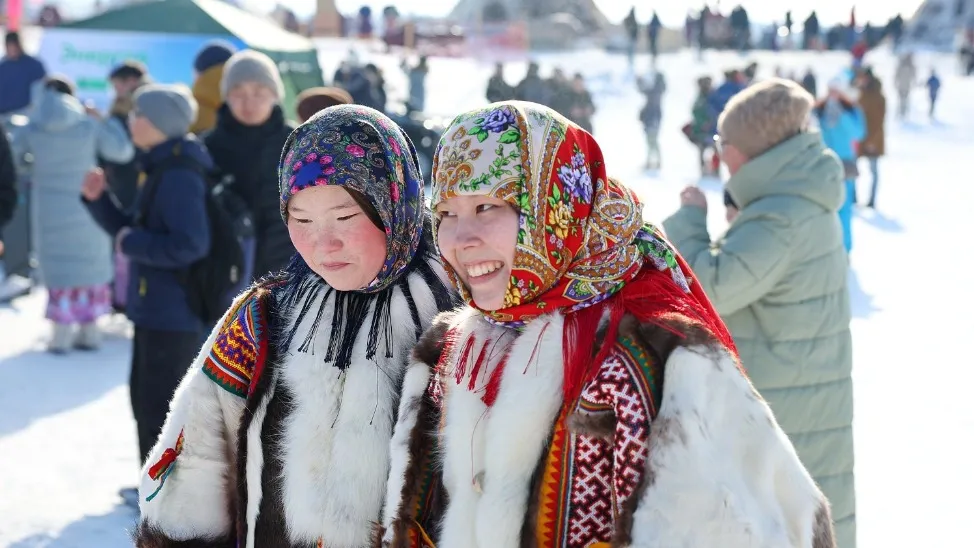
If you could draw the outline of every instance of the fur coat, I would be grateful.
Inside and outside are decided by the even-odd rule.
[[[680,338],[668,330],[624,318],[616,343],[575,402],[562,401],[562,316],[557,313],[535,319],[518,334],[486,323],[479,314],[470,309],[441,317],[422,339],[405,374],[398,421],[392,439],[390,480],[377,544],[388,547],[489,548],[619,547],[826,548],[835,547],[828,503],[809,476],[766,405],[747,380],[736,360],[702,330],[673,321]],[[482,341],[486,358],[481,367],[464,367],[456,352],[477,355]],[[495,397],[485,399],[483,379],[500,370],[501,380]],[[507,346],[506,360],[493,347]],[[478,340],[468,349],[463,341]]]
[[[385,333],[389,346],[380,338],[374,355],[367,355],[370,337],[377,306],[373,300],[363,311],[353,311],[349,305],[337,323],[331,319],[344,294],[333,291],[317,278],[286,294],[287,283],[264,284],[240,299],[214,331],[177,390],[163,432],[148,457],[139,490],[142,517],[134,539],[139,548],[177,546],[251,548],[303,547],[358,548],[368,545],[383,503],[389,466],[388,449],[397,414],[400,389],[412,347],[437,313],[454,305],[449,293],[434,283],[446,279],[441,267],[432,260],[419,266],[392,287],[386,312],[391,320],[377,331]],[[329,360],[333,350],[328,335],[360,314],[366,314],[352,346],[348,368],[342,370]]]

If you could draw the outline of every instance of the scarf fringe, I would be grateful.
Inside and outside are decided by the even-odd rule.
[[[376,293],[338,291],[331,287],[296,254],[281,275],[284,282],[276,293],[277,315],[283,318],[290,314],[295,314],[289,328],[279,333],[280,348],[289,349],[299,328],[308,315],[312,313],[315,302],[319,302],[311,327],[296,351],[304,353],[314,352],[314,344],[323,321],[325,310],[333,300],[333,310],[329,326],[329,339],[324,359],[343,371],[350,366],[356,340],[371,310],[372,314],[366,346],[366,359],[374,360],[381,347],[385,358],[391,358],[395,349],[392,319],[392,300],[396,287],[401,290],[405,299],[417,341],[424,330],[416,302],[408,284],[408,274],[417,272],[429,288],[439,310],[447,310],[456,305],[455,297],[427,262],[430,254],[424,252],[418,255],[411,270],[395,283]]]

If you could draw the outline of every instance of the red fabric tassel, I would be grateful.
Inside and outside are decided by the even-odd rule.
[[[666,318],[676,316],[700,325],[717,339],[734,357],[739,358],[737,348],[729,331],[698,282],[691,282],[689,295],[675,283],[668,271],[660,271],[645,266],[642,271],[615,296],[604,302],[569,315],[566,319],[563,335],[564,383],[564,394],[566,401],[573,401],[579,397],[586,384],[591,380],[614,347],[621,321],[626,313],[632,314],[639,322],[658,326],[682,337],[686,336],[666,322]],[[603,312],[609,309],[609,321],[601,347],[593,358],[595,338]],[[678,264],[688,277],[692,277],[692,271],[680,255],[676,255]],[[738,368],[746,375],[740,364],[738,359]]]
[[[481,399],[489,409],[492,407],[498,397],[501,381],[503,377],[503,373],[506,367],[508,359],[508,354],[505,354],[501,361],[491,374]]]
[[[530,367],[532,363],[534,363],[542,340],[544,335],[550,324],[546,323],[542,328],[540,333],[535,343],[534,347],[530,356],[525,366],[523,373],[526,373]]]
[[[149,477],[157,481],[176,460],[182,450],[184,437],[182,429],[177,438],[174,448],[166,448],[159,460],[149,468],[148,473]]]
[[[595,336],[605,308],[605,303],[599,303],[566,316],[563,331],[563,366],[564,374],[563,393],[566,401],[573,401],[578,397],[585,383],[595,371],[597,362],[593,361],[595,345]]]
[[[466,373],[466,367],[475,339],[472,332],[468,337],[463,346],[457,361],[454,373],[457,384],[460,384]]]
[[[472,391],[476,390],[476,381],[487,359],[487,349],[492,340],[488,339],[481,348],[475,361],[468,385],[468,390]]]

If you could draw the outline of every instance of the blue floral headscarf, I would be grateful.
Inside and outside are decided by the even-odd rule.
[[[357,105],[339,105],[324,109],[296,129],[287,140],[279,168],[279,178],[281,214],[286,223],[288,217],[287,204],[292,195],[306,188],[323,185],[336,185],[355,190],[367,198],[378,213],[386,234],[387,253],[385,263],[376,278],[362,291],[368,293],[380,292],[396,281],[414,259],[423,236],[423,226],[426,215],[423,181],[414,145],[397,124],[375,109]]]

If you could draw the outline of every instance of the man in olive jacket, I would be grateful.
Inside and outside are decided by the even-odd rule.
[[[855,497],[853,467],[853,405],[850,303],[847,285],[848,262],[837,212],[844,199],[842,163],[825,147],[818,133],[807,128],[813,98],[802,87],[786,80],[773,79],[749,87],[730,101],[717,122],[723,159],[732,174],[725,188],[740,210],[725,234],[713,243],[707,229],[706,200],[697,187],[688,187],[681,195],[682,207],[662,224],[669,238],[684,256],[734,336],[744,367],[796,447],[800,458],[830,500],[839,548],[855,548]]]

